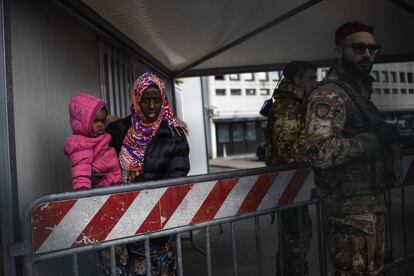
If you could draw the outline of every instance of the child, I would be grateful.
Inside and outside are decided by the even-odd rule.
[[[117,155],[115,149],[108,146],[111,140],[111,136],[105,132],[105,123],[107,115],[107,110],[103,101],[91,95],[85,94],[77,94],[71,98],[69,105],[70,121],[72,130],[72,134],[67,140],[64,149],[71,163],[72,182],[73,190],[89,189],[93,186],[107,186],[120,183],[121,177],[121,172]],[[97,176],[98,180],[92,181]]]

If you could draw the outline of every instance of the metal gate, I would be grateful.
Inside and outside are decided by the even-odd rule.
[[[229,224],[232,249],[234,275],[239,275],[240,271],[238,259],[235,224],[239,220],[254,219],[255,229],[257,275],[262,275],[262,242],[260,217],[270,215],[279,222],[280,218],[279,213],[285,210],[297,208],[299,217],[298,227],[301,233],[301,206],[315,206],[316,216],[319,275],[327,275],[327,262],[319,198],[311,198],[311,191],[314,187],[312,170],[301,164],[277,167],[253,169],[187,177],[105,188],[45,196],[31,203],[25,211],[23,218],[23,241],[13,246],[10,251],[13,257],[24,256],[25,275],[33,275],[33,264],[64,256],[72,256],[73,275],[78,275],[78,254],[87,251],[95,251],[105,248],[110,248],[112,263],[112,275],[116,275],[115,264],[115,249],[117,245],[141,241],[145,243],[146,268],[151,267],[149,247],[152,239],[165,236],[172,236],[175,240],[178,276],[183,274],[182,233],[202,228],[205,236],[205,261],[207,265],[207,274],[212,275],[210,228],[215,225]],[[407,248],[407,234],[405,212],[405,188],[414,182],[414,156],[404,156],[403,163],[404,180],[402,186],[396,189],[401,190],[401,202],[403,241],[404,255],[386,265],[387,270],[413,258]],[[394,243],[392,236],[392,226],[395,219],[388,215],[388,245],[392,253]],[[283,276],[283,248],[279,247],[281,257],[280,268]],[[300,265],[303,269],[305,255],[301,252]],[[281,238],[280,226],[277,235]],[[151,270],[147,269],[147,275],[151,275]],[[387,191],[389,199],[392,191]]]

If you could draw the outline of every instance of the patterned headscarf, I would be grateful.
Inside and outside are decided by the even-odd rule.
[[[163,121],[165,121],[173,131],[174,128],[182,128],[186,134],[186,131],[179,121],[174,116],[166,96],[164,84],[161,79],[151,72],[147,72],[142,75],[134,82],[134,86],[131,95],[132,104],[131,111],[132,115],[131,117],[132,125],[129,129],[124,139],[119,156],[120,164],[123,171],[136,172],[140,172],[142,168],[146,149]],[[161,93],[162,101],[162,106],[157,120],[150,122],[146,119],[141,110],[140,103],[142,94],[149,86],[156,86]]]

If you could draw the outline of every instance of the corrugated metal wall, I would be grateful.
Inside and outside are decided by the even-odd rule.
[[[152,70],[147,66],[138,60],[138,58],[134,57],[132,58],[133,72],[133,77],[134,81],[141,75],[146,72],[153,72],[159,76],[160,78],[164,83],[165,87],[165,91],[170,104],[173,109],[174,112],[175,110],[175,100],[172,93],[171,80],[156,72],[156,71]]]
[[[108,102],[110,114],[123,117],[129,114],[129,93],[134,79],[149,69],[135,55],[132,59],[125,49],[118,49],[100,40],[99,35],[51,1],[13,0],[11,10],[12,63],[16,153],[18,192],[20,213],[22,213],[27,204],[41,195],[71,191],[70,165],[63,151],[66,139],[71,133],[68,110],[68,103],[71,97],[78,92],[88,93],[102,98]],[[71,275],[70,258],[62,258],[41,264],[36,267],[36,275]],[[80,258],[81,275],[93,275],[94,253],[84,253]],[[173,102],[170,83],[166,82],[166,89],[172,103]]]
[[[133,86],[134,81],[144,72],[151,71],[157,74],[165,83],[165,90],[171,105],[174,105],[174,99],[172,93],[170,81],[141,62],[138,57],[132,57],[123,49],[119,49],[104,41],[99,41],[100,69],[102,98],[106,101],[110,115],[114,115],[118,117],[123,118],[130,115],[130,109],[131,103],[130,92]]]
[[[45,1],[13,0],[11,14],[14,98],[15,118],[16,152],[20,212],[26,204],[38,196],[71,190],[70,166],[63,152],[63,148],[66,138],[71,133],[67,105],[71,96],[78,91],[100,96],[99,55],[97,37],[94,33],[59,9]]]
[[[101,84],[102,98],[106,101],[109,113],[120,117],[126,117],[130,112],[129,107],[131,104],[130,93],[133,83],[133,68],[130,57],[123,51],[121,51],[100,40],[99,45],[100,64],[101,74]]]

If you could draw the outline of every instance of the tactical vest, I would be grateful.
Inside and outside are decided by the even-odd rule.
[[[317,185],[321,188],[346,197],[350,197],[370,194],[383,191],[388,186],[394,185],[396,177],[392,160],[390,157],[390,149],[382,149],[376,157],[368,156],[361,156],[360,158],[350,161],[338,166],[326,169],[315,168],[315,180]],[[364,88],[356,83],[348,77],[334,74],[319,84],[333,83],[345,90],[350,100],[345,101],[346,119],[344,129],[341,137],[350,138],[362,133],[372,131],[370,123],[381,119],[378,110],[368,97],[364,98],[362,93]]]

